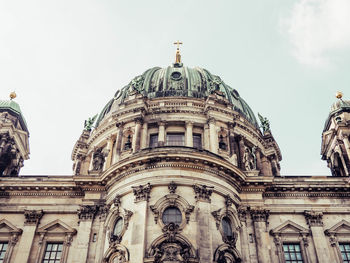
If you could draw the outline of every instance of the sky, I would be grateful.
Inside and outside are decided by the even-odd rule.
[[[213,74],[220,76],[224,82],[237,90],[255,112],[267,117],[270,121],[272,133],[282,151],[281,175],[331,175],[320,155],[322,129],[337,91],[343,91],[345,100],[350,98],[350,0],[240,0],[213,1],[197,0],[169,0],[127,1],[113,0],[8,1],[0,0],[0,99],[7,99],[10,92],[15,90],[30,132],[30,159],[25,162],[21,175],[72,175],[71,152],[83,129],[84,120],[100,112],[117,90],[127,85],[132,78],[155,66],[165,67],[174,62],[176,48],[172,43],[178,40],[184,42],[181,48],[182,60],[185,66],[206,68]]]

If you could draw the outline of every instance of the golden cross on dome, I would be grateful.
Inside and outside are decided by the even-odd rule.
[[[179,46],[183,44],[183,43],[178,40],[178,41],[173,43],[176,45],[177,45],[176,58],[175,64],[176,63],[181,63],[181,57],[179,49]]]

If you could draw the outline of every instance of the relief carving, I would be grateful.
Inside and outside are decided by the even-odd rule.
[[[132,187],[135,198],[134,202],[144,201],[148,201],[150,197],[151,186],[149,182],[148,184],[144,185],[134,186]]]
[[[92,220],[95,216],[98,211],[98,207],[95,205],[82,205],[81,204],[80,209],[77,210],[77,212],[79,219],[83,221],[88,220]]]
[[[213,191],[213,188],[215,187],[209,186],[196,184],[192,186],[194,187],[193,188],[195,193],[195,197],[197,201],[202,201],[211,202],[210,197]]]
[[[25,222],[27,224],[38,224],[43,215],[43,210],[24,210]]]
[[[318,211],[309,211],[305,210],[304,213],[305,218],[307,222],[310,227],[315,226],[323,226],[322,217],[323,219],[323,213]]]
[[[260,208],[253,208],[255,209],[250,209],[251,219],[252,217],[253,222],[267,222],[269,215],[269,210],[264,209]]]

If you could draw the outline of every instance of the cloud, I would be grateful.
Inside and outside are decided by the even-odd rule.
[[[329,66],[331,63],[331,57],[335,55],[337,51],[342,51],[350,47],[350,0],[299,0],[294,5],[291,11],[290,16],[282,20],[282,28],[287,34],[293,46],[293,54],[300,63],[315,67]]]

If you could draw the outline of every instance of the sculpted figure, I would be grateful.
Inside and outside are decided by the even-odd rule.
[[[261,116],[258,112],[258,116],[260,120],[261,124],[261,126],[260,126],[263,130],[264,135],[266,132],[270,132],[270,124],[269,120],[265,117]]]
[[[106,155],[102,150],[102,148],[97,148],[93,155],[93,171],[100,171],[104,168],[103,167],[105,161],[105,157]]]
[[[97,113],[96,115],[91,118],[88,118],[88,120],[85,120],[84,125],[84,129],[87,131],[91,131],[94,123],[98,115]]]
[[[246,171],[248,171],[256,169],[256,158],[255,153],[254,153],[247,147],[245,147],[245,149],[242,162],[243,162],[244,167]]]

